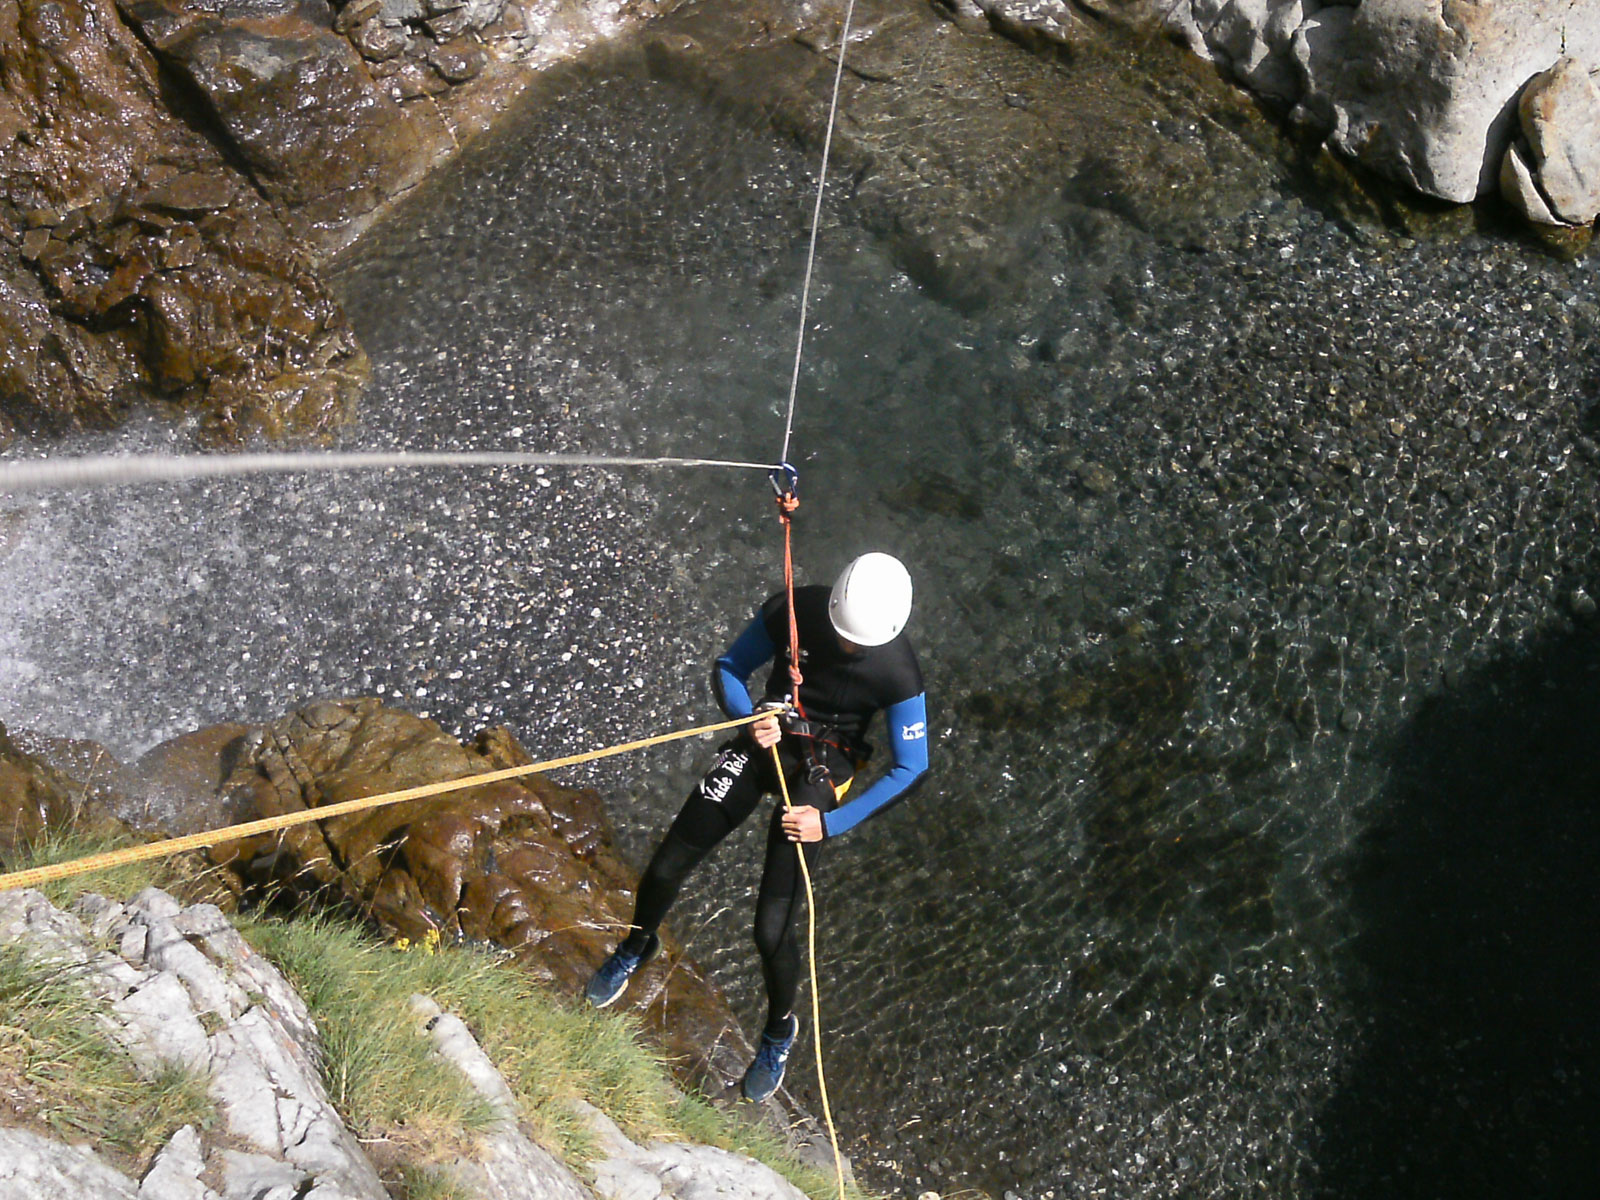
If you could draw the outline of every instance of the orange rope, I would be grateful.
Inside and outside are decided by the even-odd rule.
[[[778,496],[779,518],[784,530],[784,575],[787,600],[789,641],[789,655],[788,672],[791,683],[793,703],[802,720],[807,718],[799,695],[803,678],[799,665],[800,651],[795,601],[795,589],[792,544],[793,514],[799,506],[798,497],[792,492]]]

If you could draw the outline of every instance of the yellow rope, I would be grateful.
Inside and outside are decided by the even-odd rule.
[[[92,855],[67,862],[36,867],[0,875],[0,891],[32,886],[129,863],[154,859],[388,805],[433,796],[592,761],[666,743],[743,726],[762,718],[757,713],[746,717],[663,734],[576,755],[439,782],[262,819],[218,829]]]
[[[824,1072],[821,1031],[821,1015],[816,960],[816,914],[813,887],[804,851],[804,843],[796,842],[796,848],[807,897],[808,929],[808,948],[816,1066],[823,1111],[832,1147],[840,1200],[845,1200],[846,1193],[842,1159],[839,1149],[837,1133],[834,1125]],[[770,747],[779,782],[783,806],[787,812],[793,808],[777,745]]]

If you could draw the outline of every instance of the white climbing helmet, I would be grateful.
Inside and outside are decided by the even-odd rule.
[[[897,558],[882,552],[870,552],[856,558],[845,567],[833,586],[829,602],[829,618],[839,636],[859,646],[876,646],[892,641],[904,628],[912,607],[912,583],[906,568]]]

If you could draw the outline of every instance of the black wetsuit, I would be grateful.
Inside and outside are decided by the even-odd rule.
[[[906,796],[928,770],[925,704],[920,667],[904,634],[881,646],[845,652],[826,612],[830,588],[813,586],[797,589],[795,600],[802,680],[799,700],[812,724],[812,737],[786,732],[778,748],[793,805],[816,807],[823,815],[825,837],[835,837]],[[723,747],[715,764],[691,793],[652,858],[639,885],[633,929],[624,946],[641,953],[673,903],[686,876],[722,840],[751,814],[763,796],[779,790],[771,751],[760,749],[746,732]],[[757,899],[754,930],[768,992],[770,1029],[784,1027],[798,991],[801,964],[798,925],[804,891],[795,849],[781,829],[782,807],[775,807],[769,826],[763,875]],[[746,681],[766,660],[774,661],[764,695],[775,700],[789,696],[787,598],[781,593],[770,599],[717,665],[713,678],[719,704],[732,717],[754,711]],[[879,709],[888,713],[892,769],[848,805],[839,803],[857,769],[872,754],[864,733]],[[814,872],[821,842],[801,844],[809,867]],[[812,763],[825,767],[826,778],[813,778]]]

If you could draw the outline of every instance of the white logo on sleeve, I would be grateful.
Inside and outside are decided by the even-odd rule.
[[[901,735],[902,739],[907,741],[923,739],[926,735],[926,729],[925,722],[919,721],[911,724],[902,726]]]

